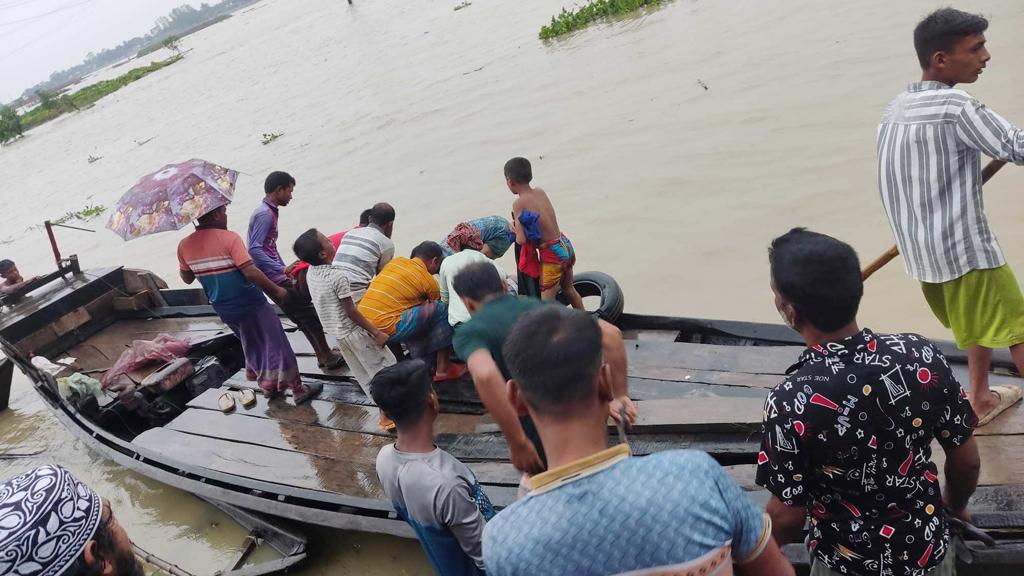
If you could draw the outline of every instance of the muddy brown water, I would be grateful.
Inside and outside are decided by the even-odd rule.
[[[677,0],[647,14],[592,27],[563,40],[542,44],[535,35],[562,4],[545,0],[477,1],[455,12],[456,0],[419,1],[266,0],[255,8],[185,39],[186,59],[121,90],[91,108],[44,125],[0,152],[4,208],[0,215],[0,251],[30,275],[53,269],[44,234],[33,225],[96,202],[110,206],[139,177],[167,163],[199,156],[243,171],[229,225],[240,232],[260,198],[262,177],[270,170],[287,169],[299,179],[293,204],[281,211],[281,247],[311,225],[331,232],[351,226],[364,206],[386,199],[398,208],[395,239],[401,254],[423,239],[436,239],[462,219],[509,211],[511,196],[503,185],[500,169],[507,157],[524,154],[534,160],[536,183],[547,188],[578,251],[578,270],[602,269],[620,280],[631,312],[777,321],[766,277],[765,247],[773,236],[801,224],[851,241],[867,262],[893,243],[875,188],[875,128],[885,103],[918,75],[909,37],[916,20],[939,3],[929,1]],[[245,535],[226,518],[192,497],[98,459],[63,431],[19,375],[10,410],[0,415],[0,440],[6,452],[45,451],[35,458],[0,460],[0,475],[7,476],[42,462],[55,461],[72,468],[112,501],[137,543],[198,573],[221,569]],[[970,91],[1012,121],[1024,124],[1024,46],[1017,32],[1024,27],[1024,5],[1014,0],[959,2],[990,17],[990,66]],[[303,573],[422,574],[430,570],[414,541],[312,529],[318,555]],[[105,217],[83,224],[99,232],[58,231],[64,253],[78,253],[85,267],[120,264],[152,269],[176,285],[175,245],[185,233],[168,233],[125,243],[103,229]],[[861,321],[879,330],[910,330],[947,338],[898,260],[869,281]],[[987,211],[1012,265],[1024,270],[1022,172],[1010,166],[986,188]],[[269,146],[259,143],[264,132],[285,133]]]

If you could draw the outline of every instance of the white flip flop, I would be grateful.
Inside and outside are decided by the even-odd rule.
[[[236,406],[235,400],[232,394],[228,393],[224,393],[219,397],[218,402],[218,406],[223,413],[228,413],[234,410]]]
[[[1011,406],[1022,399],[1022,391],[1020,387],[1011,385],[990,386],[990,391],[994,393],[999,397],[999,401],[997,405],[983,417],[979,419],[978,426],[983,426],[989,423]]]

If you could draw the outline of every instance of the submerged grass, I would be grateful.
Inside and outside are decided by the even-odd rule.
[[[102,214],[107,208],[101,204],[97,205],[89,204],[82,209],[75,212],[69,212],[53,221],[52,222],[56,224],[63,224],[72,220],[85,221],[91,220]]]
[[[593,0],[588,3],[573,10],[563,9],[558,15],[553,16],[550,24],[542,27],[539,36],[544,41],[585,27],[595,21],[611,16],[636,10],[646,6],[659,4],[668,0]]]
[[[164,60],[153,62],[147,66],[136,68],[118,77],[87,86],[70,95],[65,95],[54,99],[46,105],[39,105],[20,117],[22,129],[27,130],[51,120],[65,113],[82,109],[92,105],[100,99],[149,74],[177,62],[183,58],[180,54]]]

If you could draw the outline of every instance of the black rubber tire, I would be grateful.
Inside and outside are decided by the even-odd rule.
[[[600,318],[610,323],[618,325],[624,309],[624,296],[620,287],[613,277],[605,273],[596,271],[574,273],[574,287],[582,297],[600,296],[601,300],[598,308],[594,313]],[[561,292],[559,292],[557,299],[564,304],[568,304]]]

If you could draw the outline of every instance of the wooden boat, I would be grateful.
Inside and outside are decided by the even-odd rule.
[[[29,301],[17,304],[0,321],[2,350],[28,377],[59,421],[91,449],[134,471],[214,501],[252,511],[323,526],[412,537],[412,533],[385,500],[374,470],[376,453],[395,438],[378,427],[378,410],[345,371],[326,372],[318,368],[308,342],[294,329],[289,335],[305,379],[325,384],[320,398],[296,407],[289,397],[267,401],[261,395],[250,409],[240,403],[228,414],[217,408],[222,395],[253,387],[243,379],[240,343],[220,321],[200,290],[170,290],[152,273],[117,267],[68,273],[37,289]],[[761,504],[768,496],[753,483],[763,400],[801,350],[797,334],[778,325],[621,314],[621,301],[615,314],[627,340],[631,394],[638,402],[640,416],[628,439],[634,454],[642,455],[666,449],[693,448],[709,452]],[[1019,405],[977,433],[985,463],[974,505],[977,526],[990,531],[999,541],[993,548],[969,539],[960,549],[961,574],[1017,574],[1024,565],[1024,460],[1024,409]],[[190,340],[194,375],[166,390],[139,387],[129,400],[100,394],[75,401],[62,397],[54,376],[33,366],[30,357],[75,358],[70,370],[98,376],[109,368],[133,339],[151,340],[162,333]],[[437,385],[442,404],[436,443],[470,465],[498,507],[512,503],[520,476],[509,463],[507,446],[493,421],[485,414],[469,380]],[[950,344],[941,344],[959,377],[966,381],[966,358]],[[1008,355],[996,355],[994,380],[1019,380],[1005,373],[1012,364]],[[590,296],[607,276],[582,274],[578,289]],[[806,551],[791,545],[786,553],[806,569]],[[157,367],[153,366],[129,374],[138,382]]]

